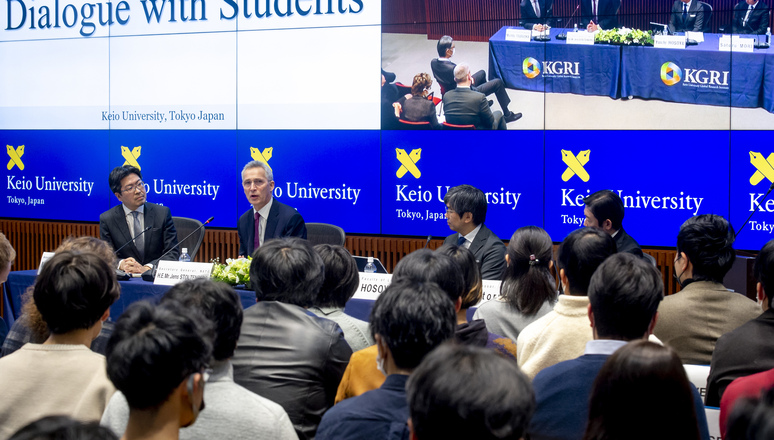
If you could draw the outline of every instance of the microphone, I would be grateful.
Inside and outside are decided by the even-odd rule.
[[[578,4],[575,9],[568,22],[568,27],[565,29],[569,29],[569,24],[572,23],[573,18],[577,12],[580,7],[580,4]],[[566,40],[567,36],[567,35],[566,31],[561,34],[557,35],[557,40]]]
[[[758,211],[758,208],[756,207],[744,223],[736,232],[735,236],[735,240],[750,220],[753,215]],[[774,182],[772,182],[772,183],[761,202],[756,204],[758,205],[756,206],[762,206],[763,202],[766,201],[766,200],[774,188]]]
[[[116,250],[114,252],[115,255],[118,255],[118,252],[127,246],[131,243],[132,243],[139,237],[152,228],[149,226],[136,235],[129,241],[128,241],[123,245]]]
[[[159,258],[155,260],[157,262],[152,270],[144,271],[141,276],[143,280],[152,282],[155,278],[155,274],[158,268],[158,261],[159,261],[173,250],[179,246],[181,242],[185,241],[187,239],[197,232],[214,219],[213,215],[193,231],[162,254]]]
[[[427,240],[424,246],[424,250],[425,249],[428,247],[430,240],[431,242],[432,235],[428,235]]]

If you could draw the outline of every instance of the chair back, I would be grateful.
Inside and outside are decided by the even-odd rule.
[[[430,122],[426,121],[421,121],[417,122],[409,121],[403,119],[399,119],[400,128],[407,130],[428,130],[432,129]]]
[[[643,257],[655,267],[657,267],[657,262],[655,258],[651,255],[643,252]]]
[[[684,364],[684,368],[689,381],[694,385],[700,394],[703,400],[705,399],[708,378],[710,369],[710,365],[698,365]]]
[[[443,129],[448,130],[475,130],[476,128],[474,124],[462,125],[452,124],[447,122],[443,122]]]
[[[200,221],[195,219],[183,217],[173,217],[172,218],[177,234],[179,240],[191,234],[195,229],[203,225]],[[192,261],[194,261],[196,255],[204,238],[205,233],[205,229],[201,228],[197,233],[192,235],[178,244],[181,253],[183,248],[187,248]]]
[[[306,223],[307,233],[307,239],[312,245],[323,244],[338,245],[343,246],[345,243],[345,233],[343,229],[335,225],[324,223]]]
[[[703,9],[704,15],[704,19],[702,32],[707,33],[711,32],[711,28],[710,24],[713,14],[713,7],[709,4],[704,2],[700,2]]]

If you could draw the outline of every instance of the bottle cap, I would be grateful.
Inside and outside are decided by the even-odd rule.
[[[188,253],[188,252],[187,248],[182,248],[182,253]]]

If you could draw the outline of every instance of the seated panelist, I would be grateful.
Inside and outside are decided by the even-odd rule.
[[[770,14],[768,5],[758,0],[741,0],[734,8],[732,27],[733,34],[765,34],[769,26]]]
[[[586,26],[587,30],[591,32],[601,29],[611,29],[619,27],[618,17],[618,13],[621,6],[621,0],[581,0],[581,16],[580,21],[583,26]]]
[[[521,18],[519,25],[526,29],[530,29],[541,32],[547,28],[553,26],[553,0],[521,0],[520,6]]]
[[[675,0],[672,9],[668,26],[670,33],[681,32],[702,32],[704,25],[704,10],[700,0]]]

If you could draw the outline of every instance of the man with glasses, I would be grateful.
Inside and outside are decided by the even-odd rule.
[[[112,169],[109,178],[110,188],[121,203],[100,215],[100,238],[108,242],[118,251],[117,256],[119,260],[118,268],[128,273],[142,273],[153,268],[164,252],[170,251],[162,259],[176,261],[179,256],[177,233],[168,207],[146,202],[146,191],[140,170],[134,167],[126,165]]]
[[[245,195],[252,207],[239,218],[237,227],[240,241],[239,256],[244,257],[250,256],[266,241],[274,238],[287,237],[294,237],[307,238],[307,232],[303,218],[295,209],[278,201],[273,201],[273,192],[275,184],[271,167],[267,163],[255,160],[246,164],[242,171],[242,182]]]

